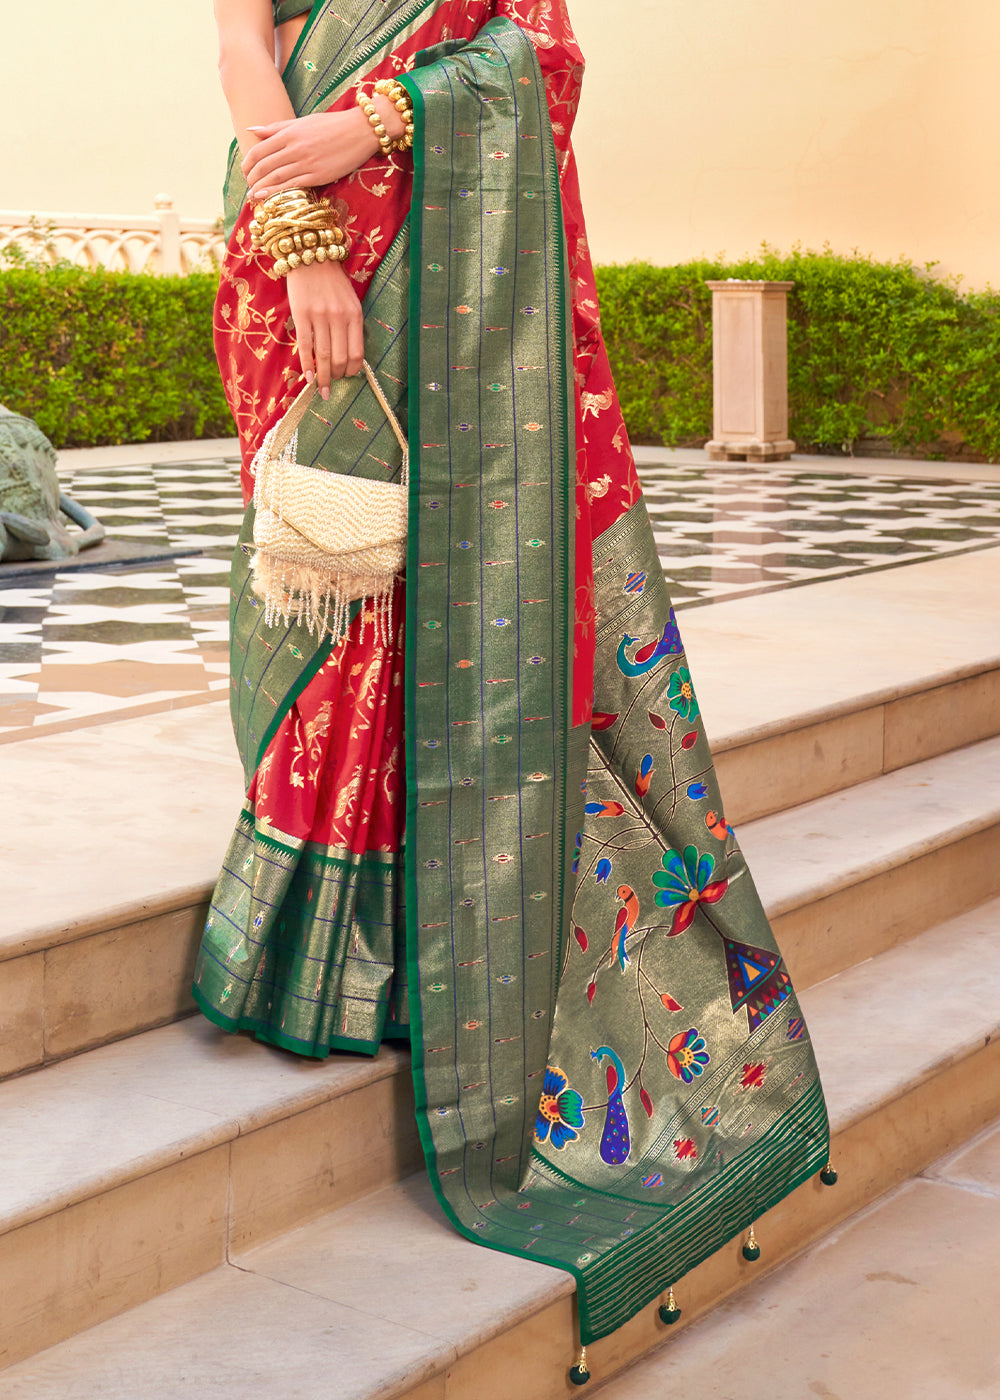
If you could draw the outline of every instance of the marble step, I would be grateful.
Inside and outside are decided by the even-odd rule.
[[[680,611],[680,624],[731,821],[743,823],[1000,733],[1000,626],[995,601],[1000,594],[1000,549],[989,550]]]
[[[803,988],[1000,891],[1000,739],[993,738],[941,755],[740,826],[738,834],[795,981]],[[104,878],[105,912],[68,919],[75,891],[58,886],[51,894],[63,922],[48,929],[17,932],[15,923],[0,938],[0,1076],[22,1072],[176,1019],[191,1011],[190,976],[208,897],[208,884],[170,893],[168,885],[178,866],[207,859],[202,843],[186,843],[168,830],[155,850],[122,865],[113,886]],[[184,732],[180,716],[155,717],[160,743],[170,753],[172,777],[197,782],[190,766],[199,763],[218,782],[198,798],[205,824],[218,833],[213,852],[221,846],[240,792],[225,758],[205,762],[208,734],[182,755]],[[106,728],[100,744],[118,749],[117,778],[124,783],[134,752]],[[124,841],[129,819],[123,804],[110,828],[110,836]],[[95,821],[88,850],[99,851],[107,828]],[[98,895],[94,873],[81,882],[81,899]],[[155,794],[161,798],[170,787],[166,770]],[[115,906],[106,896],[109,886],[118,892]],[[123,722],[123,726],[155,723],[146,719]],[[194,800],[182,788],[177,803]],[[214,706],[186,713],[204,716]],[[53,744],[73,736],[53,736]]]
[[[737,834],[792,976],[800,990],[910,938],[946,918],[1000,894],[1000,738],[993,738],[910,766],[738,828]]]
[[[199,1016],[122,1040],[0,1084],[4,1163],[0,1178],[0,1364],[72,1331],[213,1268],[237,1252],[400,1178],[420,1165],[408,1051],[385,1045],[375,1059],[343,1054],[318,1062],[222,1033]]]
[[[179,1400],[196,1392],[216,1400],[243,1400],[258,1393],[310,1400],[552,1400],[565,1396],[574,1329],[571,1280],[560,1272],[475,1247],[457,1237],[440,1216],[423,1172],[368,1194],[257,1248],[245,1230],[235,1229],[226,1253],[224,1191],[183,1181],[183,1172],[210,1174],[221,1147],[208,1141],[157,1173],[138,1212],[105,1208],[98,1223],[64,1211],[49,1225],[36,1221],[0,1241],[0,1274],[7,1284],[2,1346],[11,1365],[0,1378],[2,1400]],[[732,1243],[690,1274],[677,1289],[684,1316],[677,1332],[739,1289],[767,1287],[763,1274],[971,1137],[1000,1114],[1000,1020],[992,991],[1000,978],[1000,899],[955,918],[806,992],[803,999],[827,1088],[840,1183],[831,1189],[812,1179],[758,1223],[763,1261],[749,1265]],[[589,1349],[595,1382],[611,1377],[669,1336],[652,1305],[620,1331]],[[148,1096],[206,1115],[219,1087],[204,1076],[181,1094],[164,1060],[147,1089]],[[272,1135],[272,1151],[256,1163],[272,1186],[293,1159]],[[137,1120],[142,1111],[138,1084],[115,1103],[115,1120]],[[38,1105],[48,1151],[38,1148],[41,1168],[52,1154],[52,1106]],[[360,1171],[366,1170],[371,1153],[364,1132],[350,1143]],[[181,1258],[190,1234],[195,1251],[186,1265],[192,1281],[183,1286]],[[212,1247],[199,1249],[208,1213],[217,1227]],[[192,1219],[178,1209],[186,1198],[206,1198]],[[144,1294],[162,1293],[126,1313]],[[101,1324],[59,1343],[89,1322]],[[168,1249],[170,1268],[156,1258]]]
[[[233,745],[227,703],[221,702],[96,725],[3,747],[5,786],[19,793],[19,821],[4,837],[5,903],[0,938],[0,1077],[58,1059],[188,1015],[194,1008],[188,987],[211,890],[243,800],[243,778]]]

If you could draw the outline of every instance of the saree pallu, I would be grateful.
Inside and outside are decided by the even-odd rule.
[[[567,141],[580,65],[561,7],[398,5],[368,29],[363,0],[336,13],[353,27],[353,54],[308,97],[299,91],[339,41],[330,6],[318,6],[286,80],[301,112],[344,100],[336,84],[401,69],[417,115],[410,212],[364,282],[367,356],[407,423],[412,461],[404,622],[387,648],[365,639],[363,605],[347,640],[332,649],[296,626],[267,629],[247,581],[252,507],[233,564],[233,718],[248,777],[248,801],[216,893],[195,983],[199,1003],[213,1019],[316,1054],[336,1045],[371,1049],[385,1031],[410,1029],[419,1132],[439,1202],[458,1229],[477,1242],[561,1268],[576,1276],[582,1342],[605,1336],[827,1162],[828,1126],[814,1058],[795,993],[720,799],[695,693],[606,367]],[[350,381],[317,408],[300,436],[299,461],[388,479],[400,463],[366,384]],[[269,402],[247,374],[230,400],[249,404],[260,428],[281,411],[280,380]],[[341,193],[354,216],[366,174]]]

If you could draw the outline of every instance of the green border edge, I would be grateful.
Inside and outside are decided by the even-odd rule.
[[[417,873],[413,842],[406,843],[404,873],[407,972],[410,1000],[411,1071],[413,1081],[418,1132],[434,1194],[445,1216],[462,1236],[478,1246],[524,1259],[523,1252],[483,1239],[464,1226],[444,1196],[437,1170],[436,1152],[425,1118],[427,1103],[423,1080],[424,1056],[423,1027],[416,948],[415,914]],[[418,137],[413,144],[414,173],[410,223],[411,232],[408,345],[408,435],[410,446],[409,520],[414,521],[418,515],[420,418],[419,385],[419,300],[425,164],[422,143]],[[409,721],[416,703],[415,669],[408,663],[405,669],[404,700],[406,718],[404,722],[406,765],[409,774],[415,766],[414,725]],[[568,389],[568,342],[566,322],[566,275],[565,240],[563,236],[564,256],[560,261],[558,300],[563,313],[559,326],[563,386]],[[420,133],[425,114],[422,92],[402,74],[397,78],[412,101],[416,131]],[[572,648],[568,645],[569,623],[564,621],[568,680],[563,693],[569,697],[566,729],[572,718]],[[536,1258],[534,1262],[574,1276],[579,1303],[583,1273],[578,1267]],[[412,635],[416,625],[416,602],[413,590],[406,590],[406,636]],[[407,575],[418,567],[417,530],[411,527],[408,536]],[[417,818],[416,791],[407,780],[406,825]],[[556,165],[549,172],[560,218],[563,209]],[[566,516],[566,549],[571,551],[573,536]],[[573,597],[573,580],[568,581],[567,597]],[[565,811],[565,773],[562,802]]]
[[[410,220],[410,254],[407,397],[410,458],[408,513],[407,578],[415,578],[419,562],[418,494],[420,470],[419,307],[425,166],[423,147],[419,134],[412,147],[414,165]],[[463,1235],[467,1235],[443,1194],[437,1169],[436,1153],[426,1119],[427,1099],[423,1073],[425,1060],[416,931],[417,879],[414,841],[404,840],[404,893],[406,962],[410,1010],[411,1071],[414,1088],[416,1123],[433,1192],[446,1217]],[[404,643],[404,734],[406,793],[405,829],[413,831],[417,817],[416,785],[411,779],[416,764],[414,715],[416,707],[416,680],[413,648]],[[419,88],[401,73],[398,80],[411,100],[415,130],[421,134],[425,117],[424,99]],[[416,590],[407,587],[404,638],[414,637],[417,619]]]

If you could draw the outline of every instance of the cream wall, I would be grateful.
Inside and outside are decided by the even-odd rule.
[[[910,257],[918,264],[940,260],[940,271],[964,274],[969,284],[1000,283],[1000,178],[997,159],[996,76],[1000,47],[1000,7],[992,0],[629,0],[571,0],[579,39],[590,60],[577,140],[594,250],[599,260],[642,257],[668,262],[722,250],[735,257],[767,241],[785,250],[795,243]],[[655,90],[657,134],[640,146],[633,134],[643,126],[631,94],[637,81]],[[629,22],[609,24],[611,9]]]
[[[785,250],[796,242],[934,262],[974,284],[1000,283],[1000,178],[994,146],[993,94],[1000,41],[1000,8],[991,0],[621,0],[570,0],[571,13],[589,63],[576,139],[592,243],[599,261],[640,257],[667,262],[723,251],[736,257],[766,240]],[[5,15],[0,83],[0,208],[139,214],[149,211],[156,193],[168,192],[183,216],[216,215],[229,124],[217,89],[211,0],[99,0],[46,0]]]
[[[16,7],[5,0],[0,51],[0,208],[86,213],[149,214],[158,193],[169,193],[182,217],[212,218],[221,212],[221,184],[230,129],[218,82],[212,0],[20,0]]]

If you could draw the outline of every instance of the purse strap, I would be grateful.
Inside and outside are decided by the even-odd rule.
[[[315,378],[301,390],[275,429],[271,444],[271,453],[276,457],[285,449],[302,422],[317,391]],[[394,432],[403,454],[403,484],[408,484],[408,441],[369,363],[365,359],[363,369],[368,381]]]

